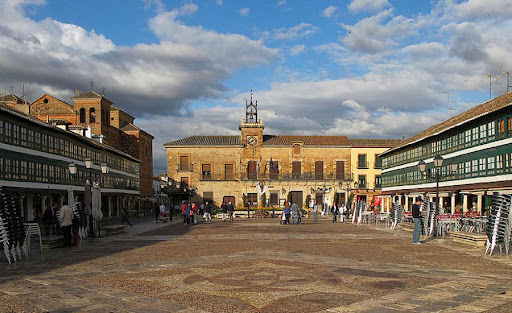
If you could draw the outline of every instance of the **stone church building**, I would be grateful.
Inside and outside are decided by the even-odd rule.
[[[244,207],[243,198],[252,207],[265,205],[280,206],[286,200],[290,199],[301,207],[310,206],[316,200],[320,207],[324,204],[331,205],[336,198],[339,204],[345,202],[350,193],[363,200],[372,201],[380,192],[380,165],[377,155],[396,145],[401,140],[391,139],[351,139],[346,136],[306,136],[268,135],[264,134],[265,125],[258,116],[257,105],[251,98],[250,103],[246,105],[246,117],[242,119],[239,127],[241,135],[229,136],[193,136],[170,142],[164,145],[167,150],[167,174],[180,188],[193,197],[193,201],[201,201],[212,200],[218,207],[223,201],[231,202],[238,207]],[[364,149],[364,162],[357,164],[362,158],[363,154],[352,156],[357,149]],[[309,194],[311,201],[306,203]],[[353,175],[358,171],[358,176]]]

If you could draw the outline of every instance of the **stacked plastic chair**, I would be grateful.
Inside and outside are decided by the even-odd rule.
[[[392,204],[391,215],[391,221],[392,221],[391,225],[391,229],[395,229],[397,226],[401,221],[402,220],[403,208],[401,204],[397,202],[395,202]]]
[[[508,256],[512,243],[511,239],[512,225],[511,213],[512,207],[512,196],[498,193],[494,193],[492,197],[491,213],[486,228],[487,235],[486,254],[492,255],[496,247],[500,246],[500,253],[504,247],[505,252]]]
[[[427,229],[426,234],[429,236],[433,235],[435,227],[436,221],[436,211],[438,204],[434,202],[430,202],[429,200],[426,200],[427,204],[427,206],[426,204],[428,214],[428,218],[426,218],[427,224],[426,222]]]
[[[26,244],[26,235],[21,214],[21,209],[16,198],[11,196],[5,192],[3,188],[0,185],[0,218],[1,222],[0,231],[0,239],[2,242],[2,247],[9,263],[11,263],[11,260],[15,262],[22,258],[22,250],[27,257],[28,255],[28,250]]]

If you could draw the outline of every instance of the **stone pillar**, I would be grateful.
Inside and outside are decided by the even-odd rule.
[[[405,203],[404,207],[405,211],[410,211],[409,208],[409,196],[407,195],[405,195]]]
[[[463,203],[462,210],[463,212],[467,212],[468,208],[468,198],[467,194],[464,194],[463,197]]]
[[[444,209],[443,206],[443,198],[440,194],[438,201],[439,207]]]
[[[108,196],[108,217],[112,217],[112,213],[113,205],[112,197],[110,196]]]
[[[66,197],[67,196],[59,196],[59,206],[62,207],[64,203],[64,201]],[[76,204],[76,201],[75,202]]]
[[[455,211],[456,201],[456,197],[454,193],[452,193],[451,200],[451,209],[452,215]]]
[[[481,194],[477,195],[477,208],[478,212],[482,213],[482,199],[483,195],[479,195]]]
[[[120,198],[122,198],[118,196],[116,197],[117,209],[116,207],[117,211],[117,216],[121,215],[120,214],[120,201],[121,203]]]
[[[416,202],[416,200],[417,196],[413,196],[412,199],[412,203],[415,204]]]
[[[26,213],[27,211],[27,218],[24,219],[27,221],[31,221],[34,219],[33,214],[33,210],[28,210],[28,206],[26,209],[24,206],[24,200],[26,196],[25,195],[21,195],[19,198],[19,206],[21,211],[23,215],[25,211]],[[31,216],[30,218],[29,220],[29,216]],[[42,213],[42,210],[41,211]]]

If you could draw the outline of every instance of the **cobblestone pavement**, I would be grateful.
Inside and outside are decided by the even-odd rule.
[[[0,311],[12,312],[306,312],[512,312],[512,259],[501,256],[484,257],[483,249],[454,243],[447,239],[435,239],[418,246],[411,244],[412,233],[389,230],[366,225],[334,224],[326,219],[316,223],[306,219],[303,225],[279,225],[276,219],[251,219],[224,223],[217,221],[186,227],[180,223],[162,224],[151,222],[137,224],[123,234],[84,241],[81,246],[68,249],[62,248],[46,251],[41,258],[35,248],[31,253],[31,258],[15,265],[0,264]]]

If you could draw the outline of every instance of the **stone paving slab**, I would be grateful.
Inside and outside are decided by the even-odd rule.
[[[419,247],[411,245],[410,234],[365,226],[358,227],[348,224],[333,224],[326,220],[316,224],[309,221],[297,226],[279,225],[273,220],[256,219],[225,223],[214,222],[184,227],[178,220],[172,224],[148,223],[135,225],[124,234],[87,241],[79,247],[71,249],[56,249],[54,253],[0,269],[0,305],[5,302],[14,307],[24,307],[21,312],[43,310],[54,312],[180,312],[184,313],[215,312],[464,312],[502,312],[507,312],[512,306],[512,283],[510,279],[512,264],[501,257],[489,258],[473,248],[459,247],[448,240],[432,240]]]

